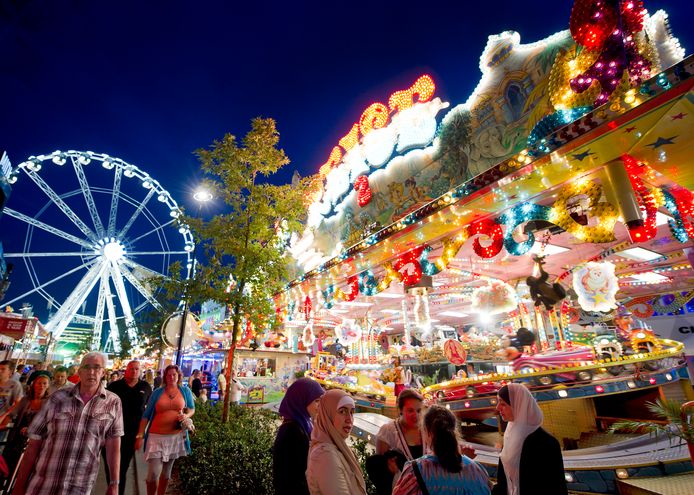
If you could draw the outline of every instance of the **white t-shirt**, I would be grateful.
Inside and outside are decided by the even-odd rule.
[[[241,394],[242,391],[246,390],[246,387],[237,379],[232,378],[231,388],[230,395],[230,400],[233,402],[240,402]]]

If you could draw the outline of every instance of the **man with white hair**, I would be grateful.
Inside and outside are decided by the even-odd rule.
[[[28,430],[29,441],[12,494],[54,494],[73,495],[90,493],[97,476],[99,464],[99,451],[105,446],[110,476],[107,495],[118,494],[120,463],[120,437],[124,434],[121,402],[118,396],[106,390],[100,381],[105,373],[106,359],[102,353],[90,352],[84,356],[78,370],[79,381],[74,387],[54,392],[32,422]]]

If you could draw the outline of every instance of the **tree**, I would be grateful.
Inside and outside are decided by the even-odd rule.
[[[296,184],[274,185],[267,180],[290,162],[282,149],[278,148],[279,136],[274,120],[257,118],[252,121],[251,129],[240,142],[232,134],[227,134],[220,140],[215,140],[209,148],[195,151],[206,177],[205,182],[215,197],[223,201],[228,211],[207,221],[189,217],[183,219],[192,229],[199,241],[198,252],[203,251],[207,260],[198,266],[198,281],[188,287],[190,296],[201,300],[210,299],[227,305],[233,323],[231,341],[226,369],[227,379],[223,418],[227,418],[234,353],[242,323],[260,333],[267,328],[274,312],[273,296],[282,290],[287,280],[288,259],[285,251],[288,232],[299,230],[305,211],[304,203],[313,180],[309,177],[299,180]]]

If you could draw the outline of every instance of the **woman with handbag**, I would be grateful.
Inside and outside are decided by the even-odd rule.
[[[388,495],[392,492],[393,475],[387,467],[387,461],[382,455],[391,450],[395,450],[403,454],[408,461],[421,457],[428,449],[420,428],[420,416],[423,405],[423,398],[415,389],[406,388],[397,397],[397,404],[399,416],[381,427],[377,435],[376,448],[376,455],[370,456],[366,462],[366,469],[369,477],[374,484],[379,495]]]
[[[347,393],[339,389],[334,389],[326,392],[321,398],[316,419],[312,433],[306,475],[310,495],[366,495],[366,488],[360,465],[354,453],[346,442],[351,432],[355,407],[355,402]]]
[[[399,416],[381,427],[377,436],[376,448],[377,454],[382,454],[391,449],[401,451],[409,461],[420,457],[426,452],[427,448],[425,440],[420,429],[419,419],[423,404],[423,397],[413,389],[404,389],[398,397],[397,404]]]
[[[446,408],[439,406],[432,406],[424,416],[424,435],[430,443],[434,454],[428,454],[407,463],[399,480],[393,490],[393,495],[490,495],[490,483],[486,470],[476,462],[465,456],[460,454],[460,443],[457,432],[458,425],[455,416]]]
[[[148,465],[146,481],[147,495],[163,495],[166,491],[175,460],[191,453],[188,431],[193,429],[191,417],[195,411],[195,404],[192,392],[189,388],[182,386],[182,374],[177,366],[171,365],[166,367],[164,371],[163,386],[153,392],[144,413],[136,439],[135,450],[139,449],[144,442],[145,448],[145,460]]]
[[[497,483],[493,491],[493,495],[530,495],[540,493],[550,493],[554,495],[566,495],[568,491],[565,478],[561,449],[558,441],[541,427],[543,420],[543,415],[535,399],[527,388],[521,384],[511,383],[499,389],[497,410],[508,425],[504,434],[504,440],[497,471]]]
[[[305,475],[311,434],[313,429],[313,419],[316,415],[321,397],[325,392],[319,383],[310,378],[300,378],[289,387],[279,406],[279,412],[284,420],[278,430],[272,451],[273,455],[273,480],[275,495],[308,495],[309,491]]]

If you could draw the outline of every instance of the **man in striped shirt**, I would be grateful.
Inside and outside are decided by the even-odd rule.
[[[110,473],[110,480],[107,495],[116,495],[118,491],[120,462],[120,437],[124,434],[121,402],[118,396],[106,390],[101,383],[106,364],[105,356],[97,352],[89,352],[83,359],[78,372],[80,380],[73,388],[55,391],[32,422],[28,430],[29,442],[17,476],[13,494],[47,495],[81,495],[90,493],[97,476],[99,464],[99,453],[104,444]]]

